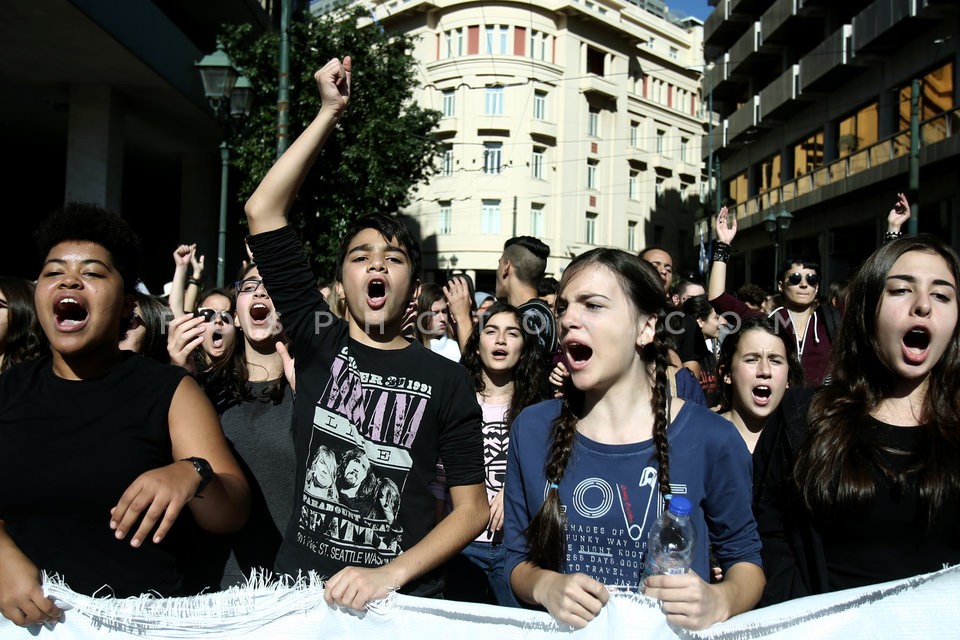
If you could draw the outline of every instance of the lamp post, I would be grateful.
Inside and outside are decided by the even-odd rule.
[[[253,91],[250,81],[240,74],[223,48],[222,44],[218,43],[216,51],[203,57],[195,66],[199,70],[204,87],[204,92],[215,114],[223,132],[223,139],[220,145],[221,159],[220,207],[219,214],[217,267],[217,286],[223,288],[225,278],[225,258],[226,250],[228,186],[230,148],[229,143],[230,137],[251,112]]]
[[[780,253],[780,246],[791,224],[793,217],[786,209],[781,209],[778,213],[768,212],[764,218],[764,226],[774,243],[775,252],[774,259],[774,282],[776,282],[779,273]]]
[[[458,258],[454,253],[450,258],[451,274],[450,274],[452,277],[452,272],[455,270],[458,263]],[[449,280],[449,275],[448,278]]]

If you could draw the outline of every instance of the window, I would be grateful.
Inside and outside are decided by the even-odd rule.
[[[824,134],[822,129],[821,129],[804,140],[793,146],[795,178],[812,172],[824,164]],[[745,202],[746,197],[745,188],[743,197]]]
[[[729,197],[734,203],[739,204],[745,202],[747,199],[747,188],[748,184],[746,172],[742,172],[731,180],[728,181]]]
[[[658,200],[663,196],[665,185],[665,178],[659,176],[656,178],[655,189],[655,195]]]
[[[588,46],[587,51],[586,68],[585,70],[587,74],[591,74],[599,76],[604,76],[604,56],[603,52],[592,47]]]
[[[440,207],[440,217],[438,231],[438,235],[448,235],[452,233],[452,206],[451,201],[442,201],[439,203]]]
[[[879,118],[878,103],[874,102],[848,117],[839,123],[838,137],[837,141],[838,147],[838,157],[843,158],[877,142],[879,129]]]
[[[504,94],[503,86],[487,86],[485,94],[485,115],[503,115]]]
[[[544,178],[544,158],[545,148],[543,147],[534,146],[533,150],[531,166],[532,168],[532,178],[543,180]]]
[[[627,251],[634,252],[638,251],[637,242],[637,221],[629,221],[627,231]]]
[[[597,182],[598,160],[588,160],[587,177],[587,189],[597,189]]]
[[[639,200],[639,172],[635,170],[631,170],[629,173],[628,184],[628,198],[633,201]]]
[[[590,137],[598,137],[600,128],[599,123],[600,114],[598,109],[590,107],[588,115],[588,123],[587,132]]]
[[[446,58],[458,57],[464,55],[463,46],[464,48],[464,34],[463,29],[455,29],[444,32],[445,48]]]
[[[545,61],[551,61],[550,48],[550,36],[542,32],[532,30],[530,38],[530,56],[536,60]]]
[[[687,155],[689,139],[685,138],[681,138],[680,147],[680,160],[685,163],[688,162]]]
[[[495,54],[504,55],[507,53],[507,44],[508,26],[488,26],[486,29],[486,54],[491,55]]]
[[[665,155],[665,148],[664,144],[665,136],[665,131],[658,129],[656,132],[656,153],[660,155]]]
[[[781,155],[777,154],[761,162],[760,179],[760,192],[762,193],[779,187],[781,183]]]
[[[453,172],[454,161],[452,145],[446,144],[448,145],[444,145],[441,166],[441,176],[451,176]]]
[[[630,146],[635,148],[639,148],[639,134],[640,126],[639,122],[635,121],[631,121],[630,128]]]
[[[500,199],[492,200],[482,199],[481,222],[481,233],[488,234],[500,234]]]
[[[502,163],[502,143],[486,142],[484,145],[484,173],[489,174],[500,174]]]
[[[531,205],[530,216],[530,235],[537,237],[541,237],[545,235],[543,209],[545,205],[538,203],[534,203]]]
[[[442,111],[443,117],[453,117],[455,114],[455,91],[452,89],[442,91]]]
[[[595,213],[586,213],[585,238],[585,242],[588,244],[596,244],[597,236],[597,221],[598,215]]]
[[[533,118],[539,120],[546,120],[546,102],[547,96],[546,92],[540,91],[534,91],[533,112]]]
[[[670,48],[669,46],[669,56],[671,60],[678,60],[679,58],[679,50],[675,47],[671,46]]]

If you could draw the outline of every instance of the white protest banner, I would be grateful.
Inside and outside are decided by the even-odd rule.
[[[960,638],[960,566],[900,581],[805,598],[743,614],[698,633],[669,626],[657,603],[641,595],[614,594],[599,617],[582,630],[572,631],[541,612],[394,595],[361,614],[327,607],[321,586],[280,587],[259,585],[196,597],[163,599],[144,597],[122,600],[98,599],[79,595],[50,580],[44,588],[65,610],[64,622],[50,627],[20,628],[5,620],[0,621],[0,640],[32,640],[39,637],[54,640],[148,640],[152,638],[200,639],[239,638],[245,639],[296,640],[307,638],[381,640],[468,640],[479,638],[502,640],[536,640],[568,636],[584,640],[673,639],[736,640],[771,638],[786,640]]]

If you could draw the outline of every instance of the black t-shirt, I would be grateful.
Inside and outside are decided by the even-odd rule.
[[[288,523],[275,568],[287,575],[310,569],[328,577],[346,566],[381,567],[420,541],[434,525],[435,499],[430,488],[440,456],[445,464],[448,485],[482,484],[484,477],[480,410],[465,368],[414,342],[399,350],[374,349],[350,339],[346,322],[333,317],[318,290],[293,228],[285,228],[247,238],[262,276],[291,339],[290,350],[296,361],[297,400],[294,411],[294,442],[297,463],[294,514]],[[403,592],[427,596],[440,591],[442,582],[438,571],[405,585]]]
[[[118,541],[109,527],[110,511],[127,488],[141,473],[173,463],[167,416],[172,398],[186,371],[132,354],[102,377],[81,381],[64,380],[53,374],[51,357],[16,366],[0,377],[0,517],[13,541],[43,571],[60,574],[71,588],[79,593],[130,597],[152,590],[164,596],[187,595],[184,572],[177,559],[187,560],[182,551],[196,525],[185,507],[169,535],[159,545],[148,540],[137,550],[130,546],[130,535]]]
[[[832,591],[885,582],[934,571],[960,563],[960,497],[955,495],[938,510],[932,526],[928,526],[926,509],[921,501],[915,475],[909,475],[900,487],[878,469],[874,468],[874,481],[877,488],[873,500],[861,507],[849,507],[830,519],[820,518],[817,523],[823,541],[829,586]],[[899,427],[885,424],[871,418],[866,425],[886,464],[895,472],[905,469],[920,458],[923,445],[924,427]]]

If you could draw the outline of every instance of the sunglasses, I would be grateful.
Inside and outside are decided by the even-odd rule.
[[[805,278],[808,285],[812,286],[816,286],[820,283],[820,278],[818,274],[804,274],[797,272],[785,277],[785,281],[792,286],[798,286],[804,278]]]
[[[195,313],[195,317],[203,317],[206,323],[213,322],[216,317],[220,318],[224,324],[232,324],[233,318],[228,311],[219,311],[207,308],[199,308]]]
[[[235,282],[234,285],[238,294],[250,294],[255,292],[262,284],[262,279],[258,279],[250,278],[251,279],[240,280]]]

